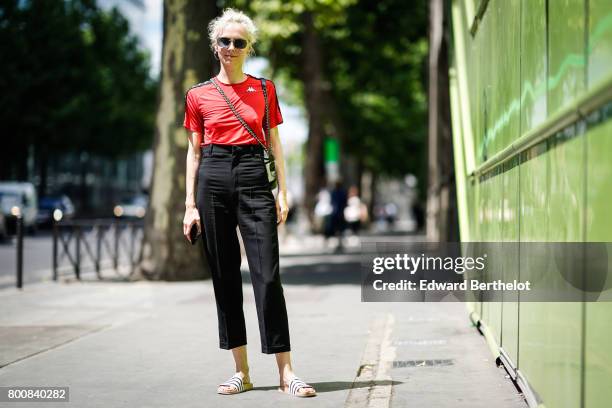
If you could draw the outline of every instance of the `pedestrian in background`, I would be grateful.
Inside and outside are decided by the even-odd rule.
[[[256,41],[256,28],[250,17],[239,11],[227,8],[221,16],[209,23],[209,36],[214,55],[220,62],[220,71],[216,77],[192,87],[186,93],[184,127],[189,130],[189,143],[186,166],[186,209],[183,225],[185,235],[189,241],[191,229],[195,224],[204,237],[202,248],[206,253],[212,275],[218,317],[220,348],[232,350],[236,373],[218,387],[219,394],[234,394],[252,389],[246,347],[247,341],[243,304],[240,250],[236,230],[238,225],[244,243],[254,290],[263,353],[276,355],[280,379],[280,391],[297,396],[314,396],[315,390],[296,376],[291,365],[289,329],[285,300],[280,278],[277,224],[285,222],[288,210],[284,163],[277,125],[283,122],[273,82],[254,77],[242,71],[246,57],[253,52],[253,45]],[[271,190],[265,165],[262,145],[271,150],[276,158],[279,192],[276,201]],[[267,130],[271,136],[266,140]]]
[[[344,210],[344,216],[348,227],[353,234],[358,234],[362,226],[367,220],[367,207],[362,202],[359,196],[359,192],[357,186],[352,186],[349,188],[347,205]]]
[[[331,198],[329,190],[324,187],[319,190],[317,195],[317,199],[316,204],[314,208],[314,231],[318,233],[322,232],[326,239],[327,239],[328,230],[329,228],[332,209],[331,204]]]
[[[343,247],[342,239],[344,230],[346,225],[346,221],[344,217],[344,210],[347,205],[347,193],[341,180],[337,180],[334,184],[334,189],[330,192],[332,210],[330,218],[330,236],[334,236],[338,237],[338,245],[336,249],[337,251],[341,251]]]

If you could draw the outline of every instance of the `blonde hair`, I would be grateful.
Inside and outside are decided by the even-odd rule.
[[[241,11],[231,8],[226,8],[221,15],[210,21],[208,28],[208,32],[211,48],[214,53],[214,48],[217,39],[225,26],[231,23],[236,23],[240,24],[244,27],[247,34],[247,39],[249,46],[248,54],[250,55],[254,54],[253,44],[255,44],[257,40],[257,29],[251,18]]]

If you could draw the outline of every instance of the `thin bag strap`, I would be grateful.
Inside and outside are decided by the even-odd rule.
[[[259,138],[255,134],[248,124],[244,120],[237,111],[229,99],[213,78],[211,78],[211,81],[216,88],[225,100],[228,105],[236,117],[249,133],[253,138],[257,140],[262,147],[267,151],[269,151],[265,144],[263,144]],[[267,111],[267,105],[266,108]]]
[[[264,131],[265,140],[267,145],[270,146],[270,132],[269,123],[270,125],[269,118],[269,110],[267,90],[266,84],[266,80],[265,78],[261,78],[260,80],[264,97],[265,108]]]

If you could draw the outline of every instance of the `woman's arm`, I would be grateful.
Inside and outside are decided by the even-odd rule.
[[[200,149],[200,144],[202,136],[200,132],[191,132],[189,136],[189,143],[186,160],[186,199],[185,203],[186,209],[183,225],[184,235],[189,238],[190,229],[194,222],[198,224],[198,229],[201,233],[201,227],[199,218],[199,214],[196,207],[195,196],[196,178],[201,156]]]
[[[277,174],[277,178],[279,189],[277,200],[277,208],[278,222],[283,223],[286,219],[288,212],[286,178],[284,160],[282,148],[279,136],[278,128],[275,127],[270,130],[270,139],[272,151],[275,158],[275,166]]]
[[[186,161],[186,201],[185,203],[187,208],[194,207],[195,209],[195,196],[196,176],[196,172],[199,165],[201,153],[200,152],[201,133],[197,132],[192,132],[189,136],[189,143]]]

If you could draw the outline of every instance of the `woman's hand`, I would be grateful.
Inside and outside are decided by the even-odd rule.
[[[276,200],[277,223],[277,224],[281,224],[285,222],[288,214],[289,208],[287,203],[286,194],[280,192]]]
[[[199,213],[196,207],[194,206],[192,207],[187,207],[185,213],[183,224],[183,231],[184,235],[189,242],[191,242],[190,236],[190,232],[193,224],[196,224],[198,229],[198,234],[201,234],[202,231],[201,226]]]

